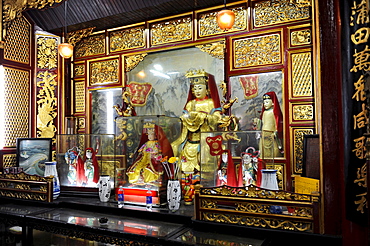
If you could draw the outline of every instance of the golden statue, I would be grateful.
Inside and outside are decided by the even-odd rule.
[[[173,150],[175,156],[178,156],[181,161],[181,171],[185,173],[197,173],[200,169],[200,161],[199,157],[200,149],[200,138],[201,132],[212,131],[217,131],[217,126],[221,118],[221,107],[217,89],[213,76],[208,74],[203,71],[189,71],[186,75],[190,80],[190,88],[187,102],[184,108],[183,113],[180,118],[182,122],[182,131],[180,137],[172,143]]]
[[[152,123],[145,123],[143,128],[138,150],[136,152],[133,163],[128,167],[127,172],[128,180],[130,184],[141,185],[150,185],[159,186],[161,181],[161,176],[163,172],[162,165],[160,161],[163,156],[173,156],[172,148],[162,128],[159,126]]]

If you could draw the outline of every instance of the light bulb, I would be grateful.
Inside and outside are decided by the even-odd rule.
[[[73,46],[71,44],[67,43],[62,43],[58,45],[58,51],[61,56],[66,59],[70,58],[71,56],[72,58],[73,52]]]
[[[233,11],[226,9],[224,9],[217,13],[217,21],[218,25],[222,30],[226,30],[231,29],[234,24],[235,19],[235,15]]]

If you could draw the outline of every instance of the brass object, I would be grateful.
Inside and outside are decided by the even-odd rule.
[[[291,42],[292,46],[302,45],[311,44],[312,37],[311,36],[311,30],[309,29],[303,29],[305,30],[301,30],[293,31],[291,34]]]
[[[5,95],[7,95],[4,102],[4,111],[5,115],[4,120],[4,147],[12,147],[16,145],[16,138],[27,138],[29,135],[29,110],[24,110],[30,108],[30,99],[29,97],[30,93],[29,88],[30,74],[30,70],[24,70],[16,69],[4,66],[5,80]]]
[[[217,23],[217,19],[216,16],[218,12],[219,11],[215,11],[213,12],[207,13],[203,13],[199,14],[198,19],[199,38],[200,37],[205,37],[225,33],[225,31],[220,29],[220,28]],[[232,32],[246,30],[247,26],[247,12],[246,7],[242,6],[241,7],[237,7],[230,9],[234,12],[235,16],[235,20],[234,24],[232,28],[226,31],[227,32]]]
[[[313,120],[314,116],[314,109],[313,105],[293,105],[293,113],[292,111],[293,120],[298,121],[308,121]]]
[[[288,22],[306,19],[310,18],[310,4],[308,0],[303,1],[293,0],[282,0],[272,1],[268,0],[270,1],[265,1],[254,4],[254,10],[255,16],[254,23],[255,27],[259,27],[266,26]]]
[[[75,57],[78,58],[95,55],[101,54],[105,54],[105,34],[98,34],[96,35],[92,35],[82,39],[81,41],[77,43],[74,50],[75,50]]]
[[[57,48],[58,44],[57,37],[51,37],[41,36],[41,35],[37,37],[37,68],[40,69],[46,69],[51,70],[57,68],[58,55]]]
[[[303,53],[291,54],[292,80],[292,97],[313,97],[312,69],[312,63],[311,52],[305,52]]]
[[[281,53],[281,45],[280,34],[273,34],[269,35],[263,35],[256,37],[251,37],[243,39],[235,40],[233,46],[234,44],[234,67],[237,68],[250,67],[257,66],[274,64],[278,64],[282,62]]]
[[[180,41],[191,40],[193,35],[192,34],[192,17],[185,17],[177,19],[156,23],[150,24],[151,36],[151,45],[157,45],[176,42]]]
[[[202,51],[207,53],[213,57],[216,58],[223,60],[224,59],[225,49],[225,42],[224,40],[222,41],[208,44],[200,45],[195,46],[200,49]]]
[[[56,131],[56,127],[53,122],[57,115],[57,99],[54,92],[56,88],[57,84],[56,78],[57,74],[52,73],[46,70],[47,71],[42,71],[38,73],[36,77],[41,80],[37,81],[37,86],[39,89],[37,96],[38,99],[37,104],[38,105],[37,110],[37,136],[41,138],[54,138]]]
[[[144,58],[148,55],[147,53],[143,53],[143,54],[134,55],[130,56],[125,56],[125,72],[128,72],[134,69],[140,62],[144,60]]]
[[[294,173],[298,174],[302,174],[303,162],[303,139],[304,135],[309,135],[314,134],[314,133],[313,129],[301,129],[297,128],[292,130],[293,132],[293,169]]]
[[[124,50],[136,48],[140,48],[145,46],[145,27],[143,26],[138,26],[140,27],[135,27],[127,29],[115,31],[109,33],[109,51],[112,52],[122,51]]]
[[[67,35],[67,43],[72,44],[70,45],[74,46],[84,38],[90,36],[92,32],[95,28],[96,27],[92,27],[84,29],[83,29],[72,32],[69,32]]]
[[[12,61],[19,62],[25,64],[30,64],[30,55],[29,51],[33,48],[30,47],[31,41],[30,43],[31,35],[31,25],[25,17],[21,17],[14,20],[11,26],[8,28],[7,33],[6,41],[4,44],[4,59]]]
[[[118,58],[113,59],[100,61],[89,62],[89,66],[89,86],[91,86],[99,84],[115,84],[119,82],[119,62]]]
[[[28,1],[3,0],[2,3],[2,30],[1,41],[5,40],[5,38],[7,35],[7,30],[11,25],[15,19],[20,17],[22,16],[22,12],[26,9],[42,9],[48,6],[52,6],[55,3],[60,3],[64,0],[26,0]]]

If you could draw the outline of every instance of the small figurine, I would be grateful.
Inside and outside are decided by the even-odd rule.
[[[66,162],[69,166],[69,170],[67,176],[70,185],[81,185],[86,182],[86,178],[85,174],[84,163],[80,155],[81,150],[77,147],[74,147],[70,149],[65,153],[65,158]]]
[[[96,156],[96,154],[93,148],[86,148],[85,153],[84,164],[85,174],[87,181],[87,185],[90,186],[96,186],[99,180],[99,165]]]
[[[243,181],[242,170],[240,167],[239,170],[235,164],[234,164],[230,150],[223,150],[219,162],[216,180],[216,185],[219,186],[226,185],[234,187],[239,187],[243,185]]]

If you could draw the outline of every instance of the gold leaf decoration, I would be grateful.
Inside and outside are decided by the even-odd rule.
[[[143,26],[139,27],[136,27],[128,29],[111,32],[109,35],[110,39],[110,43],[109,46],[110,52],[114,52],[135,48],[144,47],[145,45],[145,37],[144,35],[145,27]]]
[[[280,34],[273,34],[271,35],[267,35],[236,40],[234,43],[235,56],[235,68],[258,66],[263,65],[273,64],[277,64],[281,62]]]
[[[37,96],[38,100],[37,101],[38,108],[37,119],[37,136],[41,138],[51,138],[55,137],[56,127],[53,122],[57,115],[57,100],[54,92],[57,85],[56,79],[57,75],[48,71],[44,71],[37,74],[37,78],[40,80],[37,82],[37,86],[39,89]]]
[[[152,24],[151,27],[151,44],[156,45],[175,42],[179,41],[192,40],[192,21],[191,17],[187,17],[183,18],[164,22]]]
[[[57,49],[57,38],[40,37],[38,38],[37,39],[37,67],[40,69],[50,69],[48,70],[55,69],[57,66],[57,58],[58,54]]]
[[[145,53],[144,54],[134,55],[125,57],[125,71],[128,72],[135,68],[140,62],[144,60],[144,58],[149,54]]]
[[[216,58],[223,60],[224,58],[225,45],[225,41],[222,41],[218,42],[208,44],[200,45],[195,46],[200,49],[200,50],[209,54],[213,57]]]
[[[310,17],[310,7],[306,4],[297,4],[298,0],[280,0],[272,1],[268,0],[270,1],[266,1],[260,2],[255,4],[254,9],[255,15],[254,26],[259,27],[265,26],[293,21],[302,19],[306,19]],[[306,1],[298,1],[301,2],[308,2]]]

